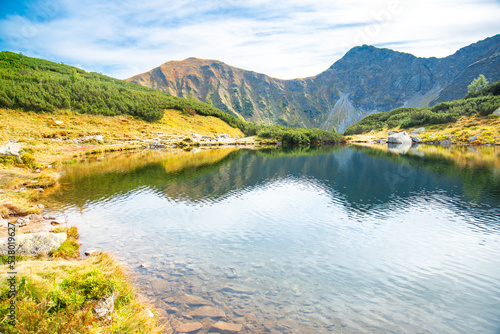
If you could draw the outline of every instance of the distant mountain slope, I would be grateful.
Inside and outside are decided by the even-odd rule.
[[[313,77],[301,79],[283,80],[233,67],[219,61],[190,58],[183,61],[170,61],[150,71],[133,77],[127,80],[181,97],[192,96],[202,101],[210,99],[216,107],[226,112],[257,123],[292,125],[329,129],[334,128],[338,131],[344,131],[349,125],[374,112],[388,111],[400,107],[421,107],[464,97],[467,85],[480,74],[484,74],[491,82],[500,80],[500,34],[461,49],[454,54],[444,58],[419,58],[409,54],[365,45],[351,49],[344,57],[336,62],[327,70]]]

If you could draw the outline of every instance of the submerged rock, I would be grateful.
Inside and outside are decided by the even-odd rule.
[[[203,326],[201,323],[197,322],[193,322],[189,323],[182,324],[178,327],[176,328],[176,332],[179,333],[189,333],[194,332],[199,330],[204,327]]]
[[[198,308],[187,313],[187,315],[196,318],[222,318],[226,317],[226,315],[224,311],[220,309],[214,307],[208,306],[205,306]]]
[[[208,302],[205,300],[201,298],[194,296],[186,294],[182,296],[178,299],[179,304],[180,303],[182,303],[192,306],[208,305]]]
[[[211,326],[211,331],[223,332],[236,333],[242,330],[243,326],[244,325],[240,324],[228,323],[223,321],[219,321]]]

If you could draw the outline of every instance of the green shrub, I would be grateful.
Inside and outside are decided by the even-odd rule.
[[[29,153],[24,153],[21,157],[21,159],[22,163],[26,165],[27,167],[31,169],[35,169],[38,168],[38,165],[35,158]]]

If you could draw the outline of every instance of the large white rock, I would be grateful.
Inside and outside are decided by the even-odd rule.
[[[14,236],[15,255],[38,255],[42,253],[48,253],[51,251],[55,250],[61,246],[67,238],[67,234],[65,233],[37,232],[39,233],[21,234]],[[9,237],[4,238],[0,238],[0,255],[8,254],[9,248]]]
[[[9,142],[9,143],[4,145],[0,145],[0,155],[12,156],[19,157],[20,155],[19,153],[20,149],[20,145],[17,143],[13,142]]]
[[[388,143],[401,144],[412,144],[412,139],[408,134],[406,131],[398,133],[394,134],[393,134],[388,137]]]

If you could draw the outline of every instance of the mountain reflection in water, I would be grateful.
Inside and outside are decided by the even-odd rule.
[[[185,302],[186,295],[204,299],[204,304],[224,310],[228,322],[242,323],[248,332],[319,333],[342,332],[474,332],[495,333],[500,327],[500,161],[498,148],[486,147],[480,152],[470,148],[423,146],[411,148],[406,155],[370,147],[333,146],[316,148],[245,150],[227,149],[193,152],[144,152],[108,157],[95,161],[87,161],[65,168],[61,187],[47,193],[46,200],[52,210],[64,212],[79,228],[85,247],[111,251],[134,269],[143,289],[156,299],[158,306],[168,311],[173,323],[183,322],[182,316],[200,307]],[[137,267],[147,261],[147,269]]]

